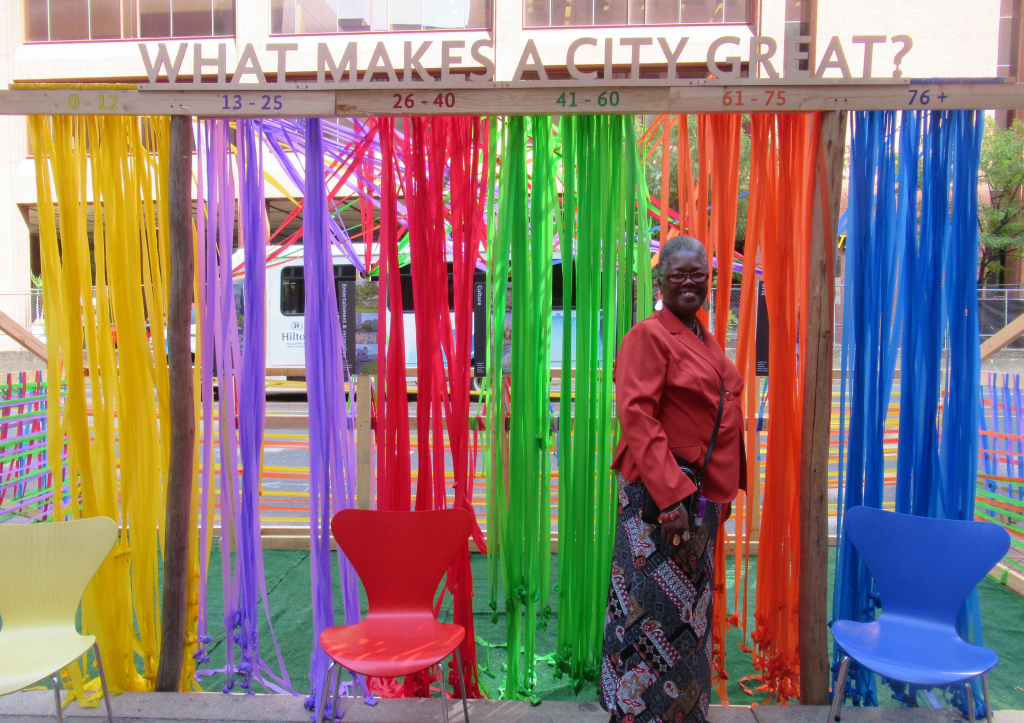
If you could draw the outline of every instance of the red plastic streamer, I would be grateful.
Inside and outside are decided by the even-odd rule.
[[[473,511],[470,432],[470,382],[473,318],[473,278],[485,233],[484,217],[489,124],[480,118],[405,119],[402,136],[396,136],[392,119],[379,121],[382,158],[381,281],[386,282],[391,313],[387,349],[379,351],[379,359],[385,359],[384,413],[378,420],[378,509],[407,510],[412,504],[407,390],[398,257],[397,189],[405,188],[417,347],[417,457],[416,510],[442,509],[447,506],[445,482],[445,425],[454,463],[454,506]],[[467,544],[447,573],[446,589],[454,598],[454,622],[466,628],[466,637],[460,649],[468,697],[483,697],[478,684],[472,608],[472,575]],[[426,673],[407,677],[401,688],[388,681],[375,682],[375,688],[389,695],[428,696],[431,677]],[[454,328],[448,305],[447,236],[451,233]],[[473,538],[481,550],[486,549],[481,530],[474,524]],[[457,690],[458,680],[453,663],[448,682]],[[399,153],[406,173],[396,174]]]

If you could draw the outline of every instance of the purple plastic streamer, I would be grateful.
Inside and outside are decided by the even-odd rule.
[[[251,695],[253,677],[272,692],[294,694],[269,616],[260,531],[259,492],[265,413],[265,282],[266,228],[262,155],[255,121],[237,121],[241,239],[249,272],[245,279],[245,347],[240,356],[231,256],[234,236],[235,188],[228,121],[217,120],[200,123],[197,233],[202,243],[199,256],[199,308],[203,406],[203,446],[201,524],[199,649],[194,656],[202,663],[210,662],[205,647],[210,641],[206,612],[207,542],[214,496],[210,487],[214,446],[219,440],[220,474],[221,547],[225,612],[226,666],[220,670],[197,670],[197,676],[223,672],[228,677],[222,692],[230,692],[236,683]],[[281,676],[274,673],[261,656],[258,633],[260,597],[280,665]],[[215,366],[219,393],[219,436],[213,433],[213,379]],[[228,539],[234,539],[237,550],[233,564]],[[236,379],[238,384],[238,419],[235,414]]]
[[[244,282],[244,333],[239,402],[239,430],[242,466],[242,494],[239,515],[237,564],[241,583],[239,606],[236,616],[239,631],[235,639],[242,647],[242,662],[238,669],[250,677],[254,672],[264,686],[281,692],[293,691],[269,614],[262,550],[259,497],[266,405],[265,371],[266,323],[265,312],[267,227],[262,150],[258,120],[239,120],[236,124],[240,186],[240,228],[247,272]],[[258,609],[260,596],[277,655],[281,677],[276,676],[260,655],[258,632]],[[251,693],[246,679],[241,685]],[[275,682],[267,682],[264,673]]]
[[[295,163],[295,154],[287,154],[282,146],[295,147],[292,130],[288,125],[282,124],[279,128],[281,134],[275,134],[268,129],[264,133],[272,152],[290,178],[304,196],[309,196],[306,192],[306,181]],[[331,232],[327,237],[338,247],[361,272],[365,272],[365,265],[355,250],[346,229],[328,214],[327,219],[327,224]],[[324,179],[322,175],[316,184],[321,187],[324,183]],[[319,167],[324,170],[323,159],[321,155]]]
[[[313,599],[314,641],[310,672],[311,694],[306,701],[307,709],[314,711],[314,721],[321,715],[319,692],[322,688],[330,661],[319,645],[320,634],[335,623],[332,589],[330,520],[335,512],[353,506],[355,481],[354,405],[346,405],[345,383],[349,375],[343,352],[330,241],[330,224],[324,180],[325,173],[321,120],[308,118],[305,122],[305,173],[306,203],[304,217],[305,343],[307,393],[309,404],[310,496],[310,556]],[[342,552],[337,550],[346,625],[353,625],[361,619],[356,574]],[[364,696],[369,697],[365,681],[356,677]],[[327,713],[339,718],[341,710]]]

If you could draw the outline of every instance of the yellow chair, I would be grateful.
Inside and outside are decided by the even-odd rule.
[[[14,692],[47,678],[53,681],[58,722],[62,720],[59,671],[93,648],[99,670],[109,723],[113,723],[112,711],[98,646],[94,636],[81,636],[76,629],[76,613],[86,587],[114,545],[118,530],[116,523],[106,516],[66,522],[0,525],[0,690],[0,696]]]

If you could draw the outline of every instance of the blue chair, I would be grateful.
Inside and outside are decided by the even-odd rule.
[[[845,696],[845,685],[851,659],[886,678],[922,687],[964,683],[972,723],[974,719],[974,701],[969,679],[982,676],[986,715],[991,722],[986,674],[999,660],[993,651],[967,643],[956,633],[955,618],[970,592],[1006,553],[1011,542],[1007,531],[995,523],[933,519],[859,506],[846,511],[842,526],[874,578],[882,602],[882,615],[870,624],[838,619],[831,627],[835,643],[845,652],[833,695],[828,721],[839,721],[839,710]]]

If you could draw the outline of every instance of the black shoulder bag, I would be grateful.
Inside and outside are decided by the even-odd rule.
[[[696,488],[695,492],[686,498],[682,502],[686,507],[690,520],[694,520],[694,511],[701,495],[701,483],[711,458],[719,430],[723,412],[725,389],[723,378],[717,415],[714,428],[709,443],[704,463],[699,474],[695,472],[688,461],[676,459],[680,466],[681,471],[693,481]],[[661,511],[645,486],[641,517],[644,522],[653,525],[657,524]]]

